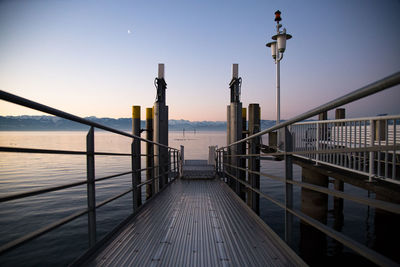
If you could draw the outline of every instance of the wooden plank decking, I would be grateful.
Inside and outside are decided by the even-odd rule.
[[[89,266],[297,266],[305,265],[303,261],[252,212],[225,184],[217,179],[209,180],[186,180],[178,179],[142,208],[135,217],[82,265]]]

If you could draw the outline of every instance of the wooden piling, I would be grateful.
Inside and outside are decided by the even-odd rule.
[[[247,128],[247,110],[246,108],[242,108],[241,117],[242,119],[241,123],[242,127],[240,139],[246,138]],[[240,191],[239,195],[243,201],[246,201],[246,188],[241,183],[240,186]],[[246,158],[240,156],[239,161],[239,167],[245,169],[246,169]],[[246,181],[246,171],[240,170],[239,169],[238,175],[239,173],[238,178],[242,180],[242,181]],[[241,155],[246,154],[246,142],[243,142],[240,144],[241,148],[240,153],[243,154]]]
[[[150,181],[153,180],[151,183],[146,185],[146,199],[147,199],[151,198],[154,192],[154,179],[153,181],[154,175],[154,145],[150,143],[146,143],[146,169],[147,167],[146,174],[146,181]],[[153,141],[153,108],[146,108],[146,139],[150,141]]]
[[[227,108],[227,145],[230,145],[231,143],[231,114],[230,105],[228,105]],[[227,164],[230,165],[232,161],[230,155],[231,157],[231,151],[232,151],[231,147],[228,147],[227,150],[226,161],[223,161]],[[232,179],[229,175],[227,179],[228,184],[232,189],[233,187],[233,177]],[[228,166],[226,166],[225,169],[227,172],[231,174],[231,170],[232,168]]]
[[[342,198],[334,197],[334,218],[335,216],[334,229],[337,230],[341,231],[343,224],[343,200]],[[340,108],[335,110],[335,119],[345,119],[345,110],[344,108]],[[336,179],[334,181],[334,189],[339,191],[343,191],[344,189],[344,183],[342,180]]]
[[[135,138],[132,143],[133,149],[133,157],[132,161],[133,167],[134,172],[132,173],[133,183],[133,188],[134,188],[133,192],[134,196],[136,199],[136,205],[139,206],[142,204],[141,197],[141,189],[136,188],[137,185],[141,183],[141,172],[139,171],[141,168],[141,149],[140,140],[136,138]],[[133,106],[132,109],[132,131],[133,135],[140,137],[140,123],[141,119],[140,112],[140,106]]]
[[[231,119],[231,132],[230,130],[231,138],[231,144],[241,139],[242,133],[242,115],[241,117],[242,109],[242,102],[231,103],[230,111]],[[231,147],[231,165],[238,167],[240,166],[240,158],[236,156],[242,154],[242,144],[237,144]],[[233,189],[235,190],[236,194],[240,195],[240,183],[233,179]],[[239,178],[239,170],[236,168],[231,168],[231,173],[234,177]]]
[[[164,64],[159,64],[158,68],[157,89],[157,100],[154,105],[154,114],[153,123],[154,135],[153,137],[155,142],[168,146],[168,106],[166,106],[166,84],[164,78]],[[154,152],[155,150],[155,177],[156,181],[155,186],[155,192],[157,192],[167,183],[168,179],[168,161],[169,163],[168,154],[168,148],[155,145]]]
[[[301,221],[300,228],[300,252],[303,259],[307,262],[315,264],[316,258],[321,255],[324,255],[327,248],[327,240],[325,234],[305,223]],[[301,211],[305,214],[319,221],[325,225],[327,221],[328,203],[328,195],[323,193],[318,192],[305,188],[301,188]],[[302,169],[302,182],[324,187],[328,187],[328,176],[323,175],[303,166]]]
[[[249,135],[252,135],[260,131],[260,109],[259,104],[249,104],[249,119],[248,123]],[[259,215],[260,211],[259,204],[259,195],[253,191],[249,189],[247,192],[247,203],[252,209],[255,213]],[[260,137],[256,137],[249,140],[249,146],[248,153],[253,155],[260,153]],[[248,157],[248,167],[250,171],[260,173],[260,159],[257,157]],[[250,173],[248,175],[248,183],[255,189],[260,190],[260,174]]]

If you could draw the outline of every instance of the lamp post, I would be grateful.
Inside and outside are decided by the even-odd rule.
[[[279,29],[283,26],[278,22],[282,21],[280,16],[281,12],[279,10],[275,12],[275,20],[277,23],[276,28],[277,34],[271,37],[274,41],[266,44],[266,46],[271,48],[271,53],[273,58],[276,65],[276,87],[277,91],[276,98],[276,109],[277,115],[276,124],[280,124],[280,62],[283,58],[283,54],[286,48],[286,40],[293,38],[291,35],[286,33],[286,29],[284,27],[282,31]]]

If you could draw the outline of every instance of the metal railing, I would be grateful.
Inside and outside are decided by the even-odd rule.
[[[306,189],[377,208],[396,214],[400,214],[400,205],[384,201],[357,196],[304,182],[293,180],[293,158],[298,157],[305,157],[314,161],[334,164],[341,167],[362,173],[370,179],[383,176],[387,180],[397,180],[396,166],[398,166],[398,145],[397,128],[399,116],[391,116],[352,120],[344,120],[309,122],[300,122],[312,117],[397,85],[400,84],[400,71],[385,78],[350,93],[279,124],[218,149],[216,156],[216,170],[221,179],[228,183],[236,193],[241,193],[235,183],[240,184],[247,193],[246,200],[255,199],[254,195],[269,200],[285,211],[285,240],[288,244],[292,244],[293,215],[297,218],[358,253],[369,260],[381,266],[397,266],[395,262],[383,255],[304,213],[294,208],[293,201],[293,185]],[[260,192],[260,183],[253,182],[255,177],[263,177],[284,183],[285,202],[274,199],[271,195]],[[250,164],[250,161],[271,159],[271,156],[283,158],[285,164],[284,177],[280,177],[266,173],[260,172],[260,164]],[[270,153],[254,153],[254,143],[260,144],[261,136],[275,134],[278,129],[282,144],[277,143],[278,150]],[[371,132],[377,128],[373,125],[378,121],[379,126],[385,129],[385,140],[382,139],[382,133],[375,134]],[[239,151],[238,146],[246,143],[248,153],[236,154],[231,152]],[[248,167],[239,164],[239,159],[247,159]],[[254,209],[257,205],[247,202]],[[367,132],[372,133],[374,140]]]
[[[400,165],[399,159],[400,155],[399,147],[400,141],[400,135],[398,134],[400,129],[400,115],[395,116],[384,116],[352,119],[330,120],[326,120],[296,123],[290,126],[290,130],[293,140],[293,150],[297,156],[311,160],[318,164],[324,164],[369,176],[370,181],[375,178],[383,179],[389,182],[400,183],[400,173],[396,170]]]
[[[93,247],[96,243],[96,210],[101,207],[132,192],[133,210],[133,215],[141,204],[141,187],[152,184],[153,196],[159,192],[161,184],[165,186],[177,178],[181,171],[180,150],[155,142],[94,122],[32,101],[0,90],[0,99],[46,113],[89,126],[90,128],[86,137],[86,151],[57,150],[24,148],[16,147],[0,147],[0,152],[27,153],[53,154],[70,155],[86,155],[86,159],[87,179],[81,181],[54,186],[50,186],[19,193],[13,193],[0,197],[0,203],[30,197],[83,185],[87,184],[87,208],[81,210],[16,239],[0,246],[0,255],[61,226],[83,215],[88,214],[88,232],[89,248]],[[131,153],[96,152],[94,142],[95,128],[99,129],[132,139]],[[126,172],[118,173],[102,177],[95,177],[95,156],[106,156],[131,157],[131,170]],[[96,182],[107,180],[130,174],[132,175],[132,187],[116,195],[97,203],[95,197],[96,193],[95,186]],[[149,143],[156,147],[162,147],[167,154],[165,155],[153,153],[152,155],[137,153],[134,149],[134,145],[138,140],[142,142]],[[137,164],[139,158],[148,157],[165,157],[167,163],[163,166],[148,166],[145,168],[140,168]],[[143,183],[141,177],[141,172],[152,170],[151,179],[147,179]],[[158,182],[163,179],[162,183]],[[155,151],[154,147],[151,151]]]

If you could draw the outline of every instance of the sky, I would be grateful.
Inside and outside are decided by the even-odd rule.
[[[13,1],[1,0],[0,5],[0,89],[76,115],[118,118],[131,116],[131,105],[142,105],[142,118],[145,118],[145,108],[153,105],[156,93],[154,83],[159,63],[165,63],[165,76],[170,119],[226,121],[226,107],[230,102],[229,85],[232,75],[232,63],[239,63],[239,74],[242,78],[241,99],[245,107],[252,103],[260,103],[262,119],[275,119],[276,75],[275,65],[269,50],[265,45],[275,33],[274,12],[279,9],[282,13],[282,24],[293,37],[288,42],[281,65],[281,119],[288,119],[389,75],[400,71],[400,0],[297,1],[291,0],[238,1],[218,0],[189,0],[101,1],[84,0]],[[362,117],[380,114],[400,114],[400,85],[346,106],[346,117]],[[0,115],[37,115],[35,111],[0,101]]]

